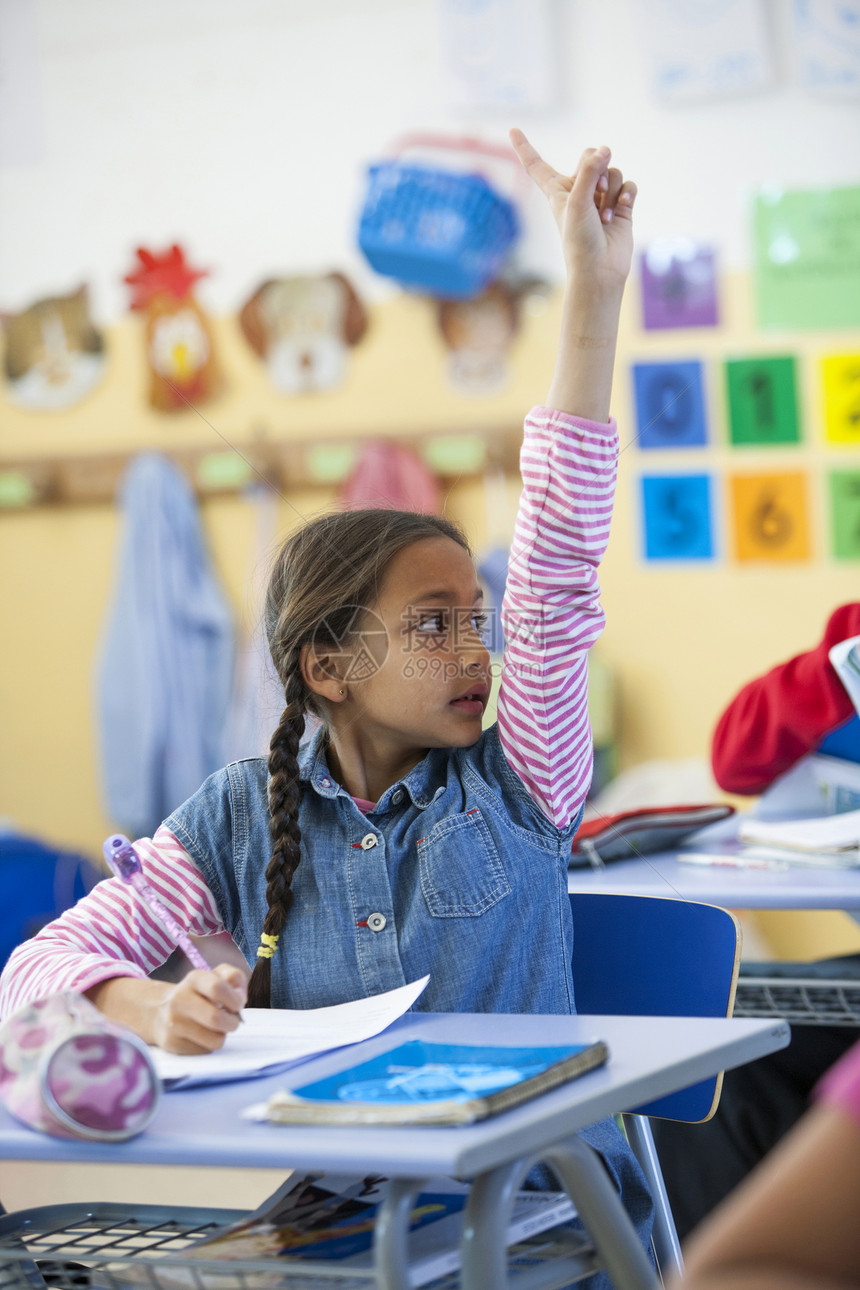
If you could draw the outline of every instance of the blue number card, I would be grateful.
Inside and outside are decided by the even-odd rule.
[[[702,364],[697,360],[663,363],[638,363],[633,365],[638,445],[644,449],[696,447],[707,443]]]
[[[714,558],[711,491],[711,476],[699,475],[642,476],[642,508],[644,532],[644,552],[646,560],[659,561],[682,560],[705,560]]]

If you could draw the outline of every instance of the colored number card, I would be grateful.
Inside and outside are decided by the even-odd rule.
[[[795,362],[792,357],[759,357],[747,359],[728,360],[725,365],[731,441],[734,445],[798,443],[800,438],[798,419]]]
[[[860,472],[844,471],[834,471],[829,476],[830,511],[833,554],[837,559],[860,560]]]
[[[687,447],[704,445],[707,439],[703,389],[702,364],[697,361],[679,361],[670,363],[638,363],[633,365],[638,444],[642,449]]]
[[[800,561],[810,559],[810,545],[806,477],[801,471],[775,474],[735,475],[730,480],[734,514],[736,556],[739,561]]]
[[[718,319],[714,249],[698,245],[691,239],[674,239],[659,239],[650,244],[641,258],[641,281],[644,328],[653,329],[717,325]]]
[[[827,356],[821,360],[821,372],[824,403],[824,422],[826,439],[831,442],[843,444],[860,444],[860,354]]]
[[[645,559],[655,561],[712,559],[714,554],[712,530],[711,481],[708,475],[642,476],[642,497]]]
[[[850,327],[860,324],[860,186],[806,191],[764,190],[756,197],[754,227],[759,324],[766,327],[798,328]]]

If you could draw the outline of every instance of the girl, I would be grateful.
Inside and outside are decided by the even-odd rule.
[[[555,172],[516,130],[511,139],[526,170],[546,195],[559,226],[567,272],[558,357],[547,404],[527,417],[521,463],[524,486],[511,553],[503,617],[507,647],[496,725],[481,733],[490,684],[489,655],[481,638],[481,595],[468,545],[458,529],[442,519],[412,513],[359,511],[323,516],[289,538],[278,556],[268,592],[266,629],[287,702],[267,758],[234,763],[211,778],[138,849],[150,881],[179,922],[200,936],[227,930],[253,966],[246,997],[250,1005],[308,1009],[373,994],[431,975],[417,1006],[430,1011],[568,1013],[574,1011],[567,862],[592,770],[585,659],[603,624],[596,570],[608,539],[618,440],[608,412],[619,312],[631,259],[634,186],[611,166],[608,148],[587,149],[572,178]],[[178,985],[146,979],[173,947],[127,887],[112,878],[12,955],[0,985],[0,1009],[6,1014],[33,998],[66,988],[86,992],[99,1008],[153,1043],[181,1052],[212,1050],[237,1026],[246,996],[244,975],[234,965],[189,973]],[[646,1240],[651,1206],[640,1173],[612,1121],[584,1134],[601,1152]],[[300,754],[306,712],[320,718],[321,729]],[[271,855],[263,882],[260,857]]]

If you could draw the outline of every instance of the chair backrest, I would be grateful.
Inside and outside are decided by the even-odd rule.
[[[574,926],[573,973],[577,1012],[604,1015],[729,1016],[733,1007],[740,952],[740,928],[733,914],[717,906],[671,898],[573,893],[570,897]],[[719,1075],[637,1108],[635,1113],[689,1121],[707,1120],[716,1109],[723,1076]]]
[[[84,856],[59,850],[50,844],[11,832],[0,832],[0,969],[4,966],[13,949],[74,904],[105,876]]]

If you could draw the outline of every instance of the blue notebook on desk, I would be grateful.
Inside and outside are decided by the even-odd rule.
[[[275,1094],[265,1108],[265,1118],[273,1122],[413,1124],[458,1124],[474,1122],[505,1111],[586,1073],[608,1060],[608,1047],[599,1040],[587,1044],[532,1048],[442,1044],[414,1039],[336,1074]]]

